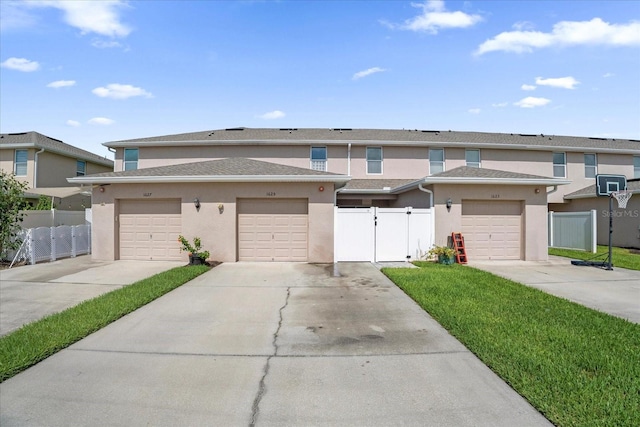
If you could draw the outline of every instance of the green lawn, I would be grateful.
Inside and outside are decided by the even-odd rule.
[[[549,254],[582,260],[604,260],[608,254],[608,246],[598,245],[596,254],[589,252],[567,249],[549,248]],[[635,270],[640,270],[640,254],[631,252],[631,250],[617,247],[613,247],[612,250],[613,266],[618,267]]]
[[[417,262],[421,269],[401,269],[385,268],[383,272],[495,372],[557,426],[637,426],[640,412],[640,325],[599,312],[473,268],[460,265],[446,266],[425,262]]]
[[[83,302],[73,307],[29,324],[5,336],[0,339],[0,383],[74,343],[114,321],[148,303],[209,270],[208,266],[193,266],[177,267],[122,288]]]

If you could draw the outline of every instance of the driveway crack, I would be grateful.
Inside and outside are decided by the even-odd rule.
[[[262,376],[259,383],[258,391],[253,401],[251,419],[249,426],[252,427],[256,426],[260,403],[266,392],[266,387],[265,383],[270,367],[270,362],[273,357],[277,356],[278,350],[277,340],[283,321],[283,312],[289,302],[290,293],[291,287],[287,287],[287,292],[284,305],[279,310],[279,319],[277,328],[273,335],[272,343],[273,347],[273,353],[267,357]]]

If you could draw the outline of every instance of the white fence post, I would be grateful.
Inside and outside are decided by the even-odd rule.
[[[55,262],[56,258],[56,243],[54,227],[50,227],[51,251],[51,255],[50,260]]]
[[[554,219],[553,217],[554,211],[549,211],[548,218],[548,234],[549,232],[548,239],[548,243],[550,247],[554,247],[554,238],[553,240],[554,232]]]
[[[591,252],[596,254],[597,250],[597,210],[591,210],[591,225],[592,229],[591,234],[592,234],[591,247]]]

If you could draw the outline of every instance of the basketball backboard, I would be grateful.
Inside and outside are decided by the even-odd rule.
[[[597,174],[596,177],[596,192],[597,196],[610,196],[614,192],[627,189],[627,181],[625,175],[619,175]]]

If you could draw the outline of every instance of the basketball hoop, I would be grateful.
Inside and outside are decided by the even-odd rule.
[[[626,208],[628,200],[632,197],[632,192],[628,190],[619,190],[621,191],[612,192],[611,195],[613,197],[617,200],[618,204],[618,207],[623,209]]]

